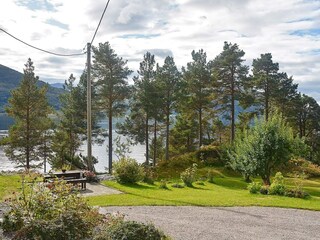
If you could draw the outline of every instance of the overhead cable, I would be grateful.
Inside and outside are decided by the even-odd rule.
[[[70,54],[62,54],[53,52],[36,47],[16,37],[4,30],[5,29],[0,28],[0,30],[16,40],[30,47],[43,52],[54,55],[59,56],[65,57],[78,56],[86,54],[86,52]]]
[[[105,13],[108,7],[110,0],[108,0],[105,7],[99,22],[94,34],[90,44],[92,47],[92,44],[94,40],[99,28]]]

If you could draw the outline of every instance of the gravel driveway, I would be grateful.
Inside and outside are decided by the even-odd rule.
[[[146,222],[152,222],[175,240],[183,239],[184,240],[206,240],[239,239],[243,240],[248,239],[288,239],[293,240],[302,239],[311,240],[320,239],[320,212],[303,210],[275,208],[257,207],[197,207],[185,206],[181,207],[165,206],[140,206],[136,207],[111,207],[101,208],[101,213],[114,212],[120,212],[126,214],[127,219]]]

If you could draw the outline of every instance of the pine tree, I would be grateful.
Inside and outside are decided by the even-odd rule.
[[[182,68],[183,76],[183,83],[184,87],[183,91],[185,98],[180,99],[180,103],[179,108],[183,111],[192,111],[196,116],[198,123],[198,143],[199,149],[203,144],[203,121],[205,112],[210,110],[213,106],[213,98],[211,83],[211,62],[208,63],[206,53],[202,49],[197,52],[193,51],[191,53],[193,61],[188,63],[186,68]]]
[[[48,115],[51,111],[46,98],[47,86],[44,86],[40,88],[37,85],[39,78],[35,76],[33,63],[30,58],[29,58],[25,66],[23,78],[18,88],[11,92],[12,96],[9,100],[9,106],[5,109],[9,116],[15,119],[15,123],[9,130],[9,137],[5,151],[8,158],[22,166],[27,170],[34,166],[33,162],[39,161],[39,148],[42,142],[41,141],[43,136],[51,125]]]
[[[279,64],[273,62],[271,53],[267,53],[265,54],[261,54],[260,58],[253,60],[253,76],[251,86],[254,92],[255,97],[255,101],[257,105],[261,112],[264,112],[265,120],[268,121],[270,112],[272,108],[271,107],[271,101],[275,98],[277,91],[279,88],[279,78],[278,72],[279,68]]]
[[[159,91],[162,93],[163,109],[165,116],[165,124],[166,128],[165,133],[165,159],[169,161],[169,148],[170,130],[169,132],[170,124],[170,116],[174,109],[178,99],[178,94],[180,85],[181,77],[179,72],[175,64],[173,57],[167,56],[164,61],[164,65],[158,69],[157,74],[157,79],[159,79],[159,83],[160,87]]]
[[[243,90],[244,80],[248,73],[248,67],[243,65],[245,52],[239,49],[238,45],[225,42],[224,45],[223,50],[215,59],[213,63],[213,70],[214,82],[215,90],[217,91],[216,95],[218,99],[219,109],[222,112],[228,112],[228,117],[231,121],[231,140],[233,143],[235,136],[235,129],[236,117],[235,113],[236,105],[236,101],[239,101]]]
[[[127,108],[126,101],[125,101],[128,97],[129,92],[129,88],[127,80],[128,76],[133,72],[126,66],[128,62],[117,56],[117,55],[108,42],[104,43],[100,43],[98,48],[93,47],[94,58],[93,63],[93,74],[97,81],[96,85],[97,89],[97,92],[101,108],[106,113],[108,120],[108,136],[109,168],[109,172],[112,173],[112,158],[113,128],[113,118],[122,116],[125,112]]]

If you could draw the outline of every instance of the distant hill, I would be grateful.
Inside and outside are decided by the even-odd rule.
[[[63,89],[64,83],[52,83],[54,84],[50,84],[50,86],[57,88]]]
[[[23,74],[17,71],[7,67],[0,64],[0,113],[6,112],[5,111],[5,106],[7,105],[9,97],[11,96],[10,91],[18,87],[23,76]],[[52,86],[48,85],[48,89],[47,96],[49,104],[55,109],[60,109],[59,95],[64,92],[64,90],[60,88],[56,88]],[[39,81],[39,86],[42,86],[48,84],[44,82],[42,82],[44,81]]]

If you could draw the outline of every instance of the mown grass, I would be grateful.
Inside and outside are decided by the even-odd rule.
[[[3,200],[5,196],[6,197],[12,195],[12,193],[18,190],[21,186],[21,177],[18,175],[0,175],[0,200]]]
[[[125,193],[118,195],[95,196],[88,198],[91,205],[108,206],[124,206],[147,205],[167,205],[180,206],[184,205],[205,206],[255,206],[276,207],[295,208],[315,210],[320,210],[320,182],[309,180],[304,180],[304,188],[313,196],[307,199],[300,199],[281,196],[275,196],[256,194],[250,194],[246,188],[247,184],[240,177],[216,177],[213,183],[204,182],[204,186],[195,184],[193,188],[186,187],[181,189],[171,187],[171,183],[168,183],[168,190],[158,188],[160,183],[155,183],[154,185],[150,185],[143,183],[123,185],[112,181],[102,182],[107,186],[117,189]],[[289,179],[289,185],[293,186]]]

